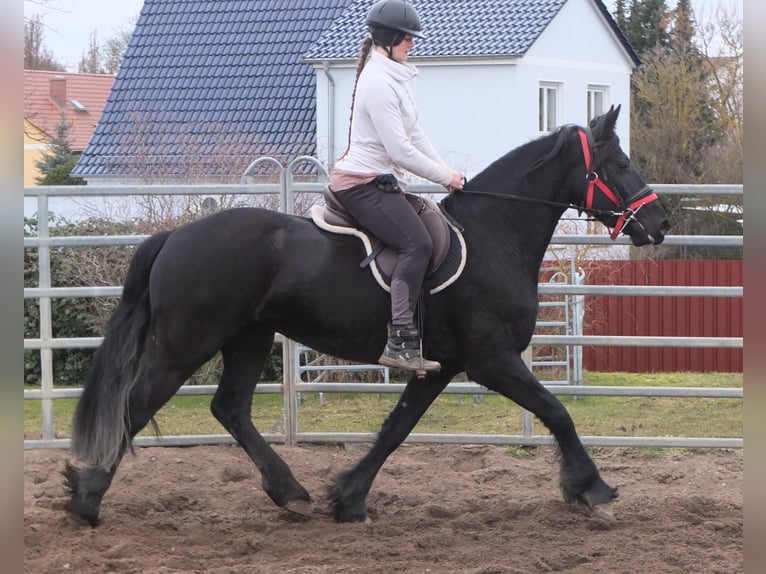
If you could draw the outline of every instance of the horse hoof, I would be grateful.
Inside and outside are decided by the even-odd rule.
[[[613,508],[612,507],[612,502],[597,504],[592,507],[591,510],[592,515],[596,517],[601,519],[610,524],[615,524],[616,520]]]
[[[311,516],[312,512],[312,506],[310,502],[305,500],[298,499],[296,500],[292,500],[286,503],[284,506],[285,509],[293,513],[306,517]]]

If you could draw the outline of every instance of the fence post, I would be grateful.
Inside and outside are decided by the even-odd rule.
[[[296,384],[298,380],[298,361],[297,344],[291,340],[283,337],[282,348],[283,346],[283,397],[284,419],[284,433],[286,445],[297,445],[298,421],[298,394],[296,390]]]
[[[55,439],[53,401],[51,397],[53,390],[53,351],[49,345],[53,338],[52,327],[52,299],[48,296],[41,296],[38,301],[39,309],[39,333],[42,346],[40,350],[41,379],[40,384],[43,396],[41,403],[42,429],[42,441],[49,441]],[[43,289],[52,288],[51,271],[50,246],[42,242],[38,248],[38,286]],[[47,240],[50,236],[48,217],[48,195],[38,195],[38,239]]]
[[[522,436],[526,437],[533,436],[534,432],[534,418],[533,414],[525,409],[522,409]],[[522,358],[531,372],[533,355],[532,346],[530,345],[522,354]]]

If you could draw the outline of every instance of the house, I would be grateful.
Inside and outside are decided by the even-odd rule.
[[[302,61],[302,56],[342,11],[349,0],[145,0],[98,129],[72,173],[92,183],[160,183],[181,182],[210,183],[239,181],[247,166],[259,156],[271,156],[283,162],[315,153],[315,83],[312,65]]]
[[[629,147],[630,76],[640,60],[600,0],[416,0],[415,4],[427,39],[417,40],[408,60],[418,67],[417,94],[421,123],[443,157],[451,164],[465,170],[470,176],[510,150],[557,127],[571,122],[582,125],[614,104],[623,105],[618,127],[624,149]],[[347,146],[349,115],[359,47],[366,33],[363,23],[370,0],[353,0],[305,55],[316,71],[317,97],[317,139],[320,158],[329,165]]]
[[[99,126],[72,173],[93,183],[225,182],[238,181],[248,165],[259,156],[273,156],[284,164],[301,155],[315,156],[329,166],[345,147],[356,56],[365,31],[364,18],[373,0],[226,0],[146,0]],[[563,123],[584,123],[588,115],[616,103],[629,110],[629,77],[639,60],[600,0],[416,0],[416,5],[429,39],[418,42],[410,58],[419,68],[418,101],[424,127],[446,159],[471,174],[514,147]],[[619,128],[627,148],[630,114],[622,113]]]
[[[24,70],[24,186],[36,186],[36,178],[41,175],[36,164],[52,138],[56,135],[58,126],[63,122],[69,125],[68,140],[73,152],[81,152],[85,149],[93,134],[101,116],[114,81],[114,75],[84,74],[30,70]]]

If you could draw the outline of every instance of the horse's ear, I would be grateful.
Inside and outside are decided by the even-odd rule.
[[[617,119],[621,109],[621,104],[616,107],[613,104],[608,111],[590,121],[589,125],[596,140],[605,139],[611,137],[614,133]]]
[[[614,133],[614,131],[617,119],[619,115],[621,108],[621,104],[615,108],[613,104],[605,115],[604,129]]]

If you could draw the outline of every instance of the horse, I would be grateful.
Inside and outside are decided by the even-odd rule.
[[[374,363],[380,355],[390,314],[390,298],[361,265],[358,240],[319,229],[309,218],[262,209],[242,207],[221,211],[176,228],[151,235],[138,247],[129,265],[122,296],[107,324],[103,342],[97,350],[74,414],[70,458],[62,472],[70,495],[64,507],[76,520],[96,527],[102,499],[134,437],[199,367],[220,352],[224,368],[210,407],[213,413],[260,470],[263,490],[278,507],[301,514],[310,514],[312,497],[254,426],[251,415],[253,393],[278,333],[323,353],[360,363]],[[354,466],[334,477],[328,493],[333,519],[339,522],[368,521],[366,498],[377,473],[454,376],[462,372],[481,385],[504,396],[534,414],[548,428],[557,446],[560,490],[566,503],[606,513],[618,492],[603,479],[580,439],[568,410],[534,376],[521,357],[531,340],[538,310],[538,274],[547,247],[563,212],[573,207],[600,220],[613,232],[627,235],[635,246],[661,243],[671,225],[660,202],[620,146],[615,126],[621,107],[613,108],[584,127],[567,125],[513,149],[441,201],[442,209],[461,226],[468,254],[462,274],[449,287],[428,297],[423,328],[424,355],[441,363],[441,370],[420,380],[413,374],[369,449]]]

